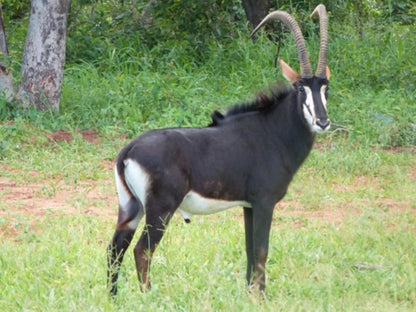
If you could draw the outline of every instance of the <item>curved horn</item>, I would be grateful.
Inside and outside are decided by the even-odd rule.
[[[301,67],[301,73],[302,77],[312,77],[312,71],[311,66],[309,61],[303,36],[299,26],[295,19],[288,13],[284,11],[274,11],[267,15],[258,25],[252,32],[250,36],[252,37],[264,24],[270,20],[275,20],[277,19],[286,24],[290,29],[295,38],[295,42],[297,47],[298,57]]]
[[[316,76],[320,78],[326,78],[327,59],[328,51],[328,19],[326,9],[323,4],[319,4],[315,9],[311,15],[312,18],[317,14],[319,15],[320,27],[320,46],[319,59],[317,68],[316,72]]]

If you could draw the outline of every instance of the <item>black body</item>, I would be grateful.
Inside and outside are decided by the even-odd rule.
[[[319,16],[321,37],[319,58],[316,74],[312,74],[304,40],[296,20],[288,12],[276,11],[269,13],[251,34],[256,33],[266,22],[278,19],[291,29],[297,48],[301,74],[296,73],[284,60],[279,60],[283,75],[291,82],[293,88],[282,88],[269,96],[261,95],[251,104],[235,106],[225,116],[216,111],[211,115],[212,123],[204,128],[174,128],[149,131],[134,140],[119,153],[116,165],[116,183],[119,196],[119,213],[117,227],[108,249],[108,284],[113,295],[117,292],[118,271],[126,250],[130,244],[141,218],[146,215],[145,227],[134,250],[137,273],[144,291],[150,287],[149,275],[151,258],[173,214],[178,210],[188,223],[191,214],[211,213],[237,205],[242,205],[244,210],[245,232],[247,260],[247,283],[261,291],[265,290],[265,267],[268,253],[269,235],[274,207],[283,197],[294,175],[311,150],[317,132],[327,131],[331,127],[326,108],[327,91],[330,72],[327,64],[328,42],[328,20],[325,6],[319,4],[311,16]]]
[[[265,265],[268,253],[269,235],[274,206],[286,193],[288,186],[294,175],[311,150],[315,136],[303,116],[302,109],[305,98],[305,91],[297,83],[294,88],[285,88],[270,96],[260,96],[253,104],[234,107],[224,116],[217,112],[213,114],[213,124],[204,128],[179,128],[152,130],[135,139],[121,151],[117,160],[117,171],[124,182],[124,159],[132,159],[144,167],[151,177],[151,186],[147,194],[146,215],[146,226],[135,249],[136,264],[140,281],[145,284],[145,289],[150,286],[148,275],[151,255],[162,237],[165,227],[187,193],[192,190],[207,198],[230,200],[243,200],[252,204],[252,208],[244,208],[247,260],[247,283],[256,284],[262,291],[265,286]],[[117,272],[125,251],[132,240],[135,229],[126,228],[125,224],[132,220],[143,208],[138,198],[132,198],[128,213],[120,213],[116,232],[109,247],[109,282],[112,287],[112,293],[116,293]],[[319,86],[329,82],[320,81]]]

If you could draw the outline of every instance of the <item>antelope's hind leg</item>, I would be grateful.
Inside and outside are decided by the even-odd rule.
[[[110,295],[116,295],[117,291],[117,283],[119,270],[125,253],[131,242],[135,233],[137,227],[144,214],[143,208],[140,202],[133,197],[131,197],[129,201],[123,206],[120,204],[117,227],[108,248],[107,261],[108,265],[107,270],[107,285],[110,290]]]
[[[146,213],[146,224],[139,240],[134,250],[135,259],[137,272],[141,290],[145,292],[151,288],[149,275],[152,256],[156,248],[163,236],[166,228],[173,214],[173,210],[166,207],[177,207],[173,204],[167,205],[168,206],[151,204],[149,200],[147,207],[149,208]]]

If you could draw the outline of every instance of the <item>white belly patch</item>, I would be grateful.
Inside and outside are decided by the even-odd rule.
[[[199,215],[203,215],[216,213],[230,208],[238,206],[251,207],[251,204],[245,201],[231,201],[209,198],[204,197],[193,191],[189,191],[185,196],[183,200],[178,208],[178,210],[184,219],[190,219],[191,216],[195,214]]]

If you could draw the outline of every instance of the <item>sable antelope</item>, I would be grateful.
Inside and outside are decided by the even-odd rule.
[[[118,274],[125,252],[130,244],[140,220],[146,215],[144,229],[134,251],[137,273],[142,290],[150,289],[149,270],[152,256],[173,214],[178,211],[188,223],[192,214],[210,214],[241,205],[244,211],[246,249],[247,257],[247,284],[263,291],[265,287],[265,266],[268,253],[269,235],[274,207],[283,197],[294,175],[311,150],[316,133],[328,131],[330,124],[326,108],[329,73],[327,62],[328,41],[326,8],[320,4],[311,15],[319,15],[321,33],[319,60],[315,75],[313,75],[307,54],[304,39],[297,23],[291,15],[283,11],[272,11],[254,30],[252,35],[267,22],[277,19],[289,26],[295,38],[302,74],[297,73],[287,64],[280,59],[282,73],[292,83],[291,87],[282,88],[268,96],[260,96],[250,104],[236,106],[224,115],[214,111],[211,125],[201,128],[170,128],[149,131],[135,139],[119,153],[115,167],[115,177],[119,200],[119,211],[116,229],[108,248],[108,285],[112,294],[116,294]]]

